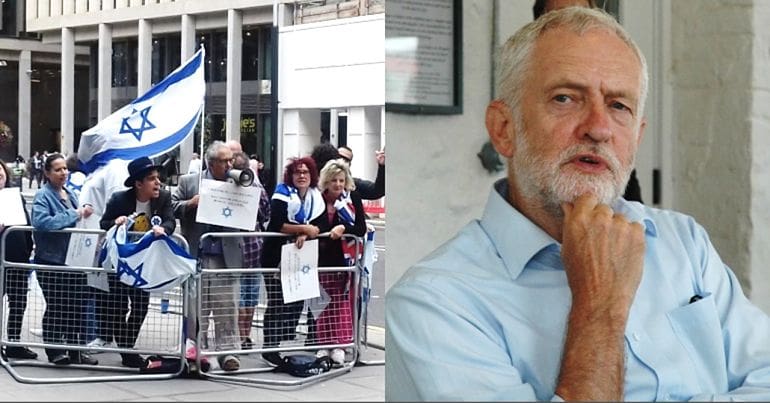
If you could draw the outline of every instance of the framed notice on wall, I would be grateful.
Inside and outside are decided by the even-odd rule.
[[[386,0],[386,111],[422,114],[462,114],[462,0]]]

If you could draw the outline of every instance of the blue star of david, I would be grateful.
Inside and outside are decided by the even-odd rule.
[[[154,124],[148,120],[148,114],[152,106],[148,106],[148,107],[140,111],[133,108],[131,114],[123,119],[119,134],[130,133],[140,142],[144,131],[156,128]],[[129,120],[133,120],[138,116],[141,120],[138,128],[134,128],[129,124]]]
[[[118,266],[116,274],[119,280],[122,274],[125,274],[134,278],[134,282],[131,286],[136,288],[149,283],[141,277],[143,269],[143,263],[137,266],[136,270],[133,270],[124,260],[120,259],[118,261]]]
[[[232,210],[228,207],[224,207],[222,211],[222,215],[225,217],[230,217],[232,214]]]

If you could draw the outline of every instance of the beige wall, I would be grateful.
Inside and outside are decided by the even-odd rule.
[[[770,247],[768,204],[770,200],[770,159],[766,150],[770,145],[770,103],[768,99],[770,64],[770,24],[770,3],[761,0],[737,2],[688,0],[672,2],[672,70],[676,121],[674,143],[678,156],[675,160],[675,188],[678,192],[676,208],[695,217],[707,230],[723,261],[735,271],[746,293],[766,312],[770,312]]]
[[[749,244],[751,273],[749,277],[751,282],[752,299],[758,302],[765,312],[770,312],[770,152],[770,82],[770,29],[767,24],[770,19],[770,1],[755,1],[752,23],[755,32],[752,49],[754,64],[752,71],[753,82],[751,88],[753,102],[750,112],[752,128],[751,148],[752,152],[751,169],[751,220],[755,233]]]

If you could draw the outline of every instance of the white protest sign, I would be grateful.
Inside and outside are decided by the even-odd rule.
[[[200,186],[200,197],[196,215],[196,222],[233,228],[237,228],[249,231],[254,231],[256,227],[256,219],[258,211],[261,189],[253,186],[241,186],[231,182],[208,179],[202,179]]]
[[[76,266],[93,267],[99,236],[99,234],[95,234],[71,233],[65,264],[69,266]],[[78,222],[75,228],[84,229],[90,226],[89,220],[97,218],[92,215],[87,219],[83,219]]]
[[[0,223],[6,226],[15,225],[28,225],[27,220],[24,212],[20,190],[21,189],[14,187],[0,189],[0,206],[3,206],[0,210]]]
[[[319,297],[320,295],[318,268],[318,240],[305,241],[302,248],[298,250],[294,243],[286,244],[282,246],[281,255],[281,278],[283,299],[284,303],[289,303],[302,300]]]

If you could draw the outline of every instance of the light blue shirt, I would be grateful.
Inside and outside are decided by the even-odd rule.
[[[560,400],[555,391],[572,298],[560,257],[561,245],[515,209],[500,194],[507,195],[507,184],[500,180],[491,193],[482,219],[469,223],[460,233],[405,273],[386,295],[386,400]],[[643,276],[631,309],[625,333],[625,399],[641,401],[662,400],[717,400],[746,399],[770,401],[770,318],[746,299],[733,272],[720,259],[703,228],[691,218],[678,213],[651,208],[621,199],[612,208],[646,227],[646,249]],[[689,304],[695,294],[704,298]]]

